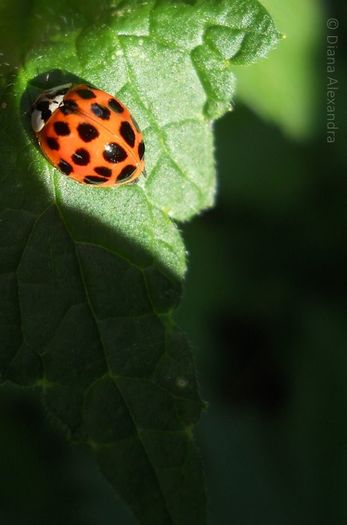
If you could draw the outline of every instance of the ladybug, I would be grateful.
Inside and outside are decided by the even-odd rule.
[[[86,84],[75,85],[66,84],[43,92],[36,100],[32,108],[31,123],[41,149],[46,158],[65,175],[83,184],[90,184],[100,186],[114,186],[136,182],[144,169],[144,154],[145,148],[142,135],[135,121],[126,107],[112,95]]]

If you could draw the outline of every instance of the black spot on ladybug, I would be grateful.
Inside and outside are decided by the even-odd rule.
[[[51,137],[47,137],[46,140],[48,146],[51,150],[55,150],[58,151],[60,148],[58,141],[55,138]]]
[[[121,162],[127,158],[127,154],[125,150],[118,144],[114,142],[106,144],[103,152],[103,156],[105,160],[112,163],[116,163]]]
[[[132,165],[128,165],[124,167],[120,173],[117,178],[117,182],[122,181],[124,181],[131,177],[131,176],[136,169],[136,166]]]
[[[73,162],[78,165],[83,166],[85,166],[89,164],[90,160],[90,155],[88,151],[83,148],[78,148],[75,152],[71,157]]]
[[[73,167],[69,163],[62,159],[59,163],[58,166],[63,173],[67,175],[68,175],[73,171]]]
[[[108,101],[108,105],[113,111],[117,113],[121,113],[124,112],[124,108],[121,105],[116,99],[113,98]]]
[[[142,159],[144,155],[145,151],[145,146],[143,142],[144,141],[141,141],[138,146],[138,152],[140,159]]]
[[[78,125],[77,130],[80,137],[84,142],[90,142],[95,139],[99,136],[99,133],[95,126],[91,124],[87,123],[82,123]]]
[[[60,121],[56,121],[58,122],[54,122],[53,126],[56,133],[60,136],[66,136],[70,134],[70,128],[68,124],[67,123]]]
[[[101,184],[107,181],[108,179],[104,177],[100,177],[91,175],[87,175],[89,176],[84,177],[83,182],[90,184],[96,185]]]
[[[65,99],[63,105],[59,107],[59,110],[65,115],[66,115],[78,112],[78,106],[76,102],[72,100],[68,99]]]
[[[83,88],[81,89],[76,90],[76,91],[79,96],[84,99],[89,99],[96,98],[96,96],[94,92],[88,89],[86,89]]]
[[[135,134],[131,126],[128,121],[124,121],[121,123],[120,130],[120,134],[130,147],[133,147],[135,143]]]
[[[108,120],[110,118],[110,114],[111,114],[110,110],[104,106],[101,105],[97,103],[93,103],[92,105],[91,103],[91,109],[94,114],[95,115],[100,118],[104,120]]]
[[[96,173],[104,177],[110,177],[112,174],[112,170],[106,167],[102,167],[103,166],[99,167],[95,167],[94,170]]]

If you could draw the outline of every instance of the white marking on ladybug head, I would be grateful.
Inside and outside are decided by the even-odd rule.
[[[42,118],[42,113],[41,111],[37,109],[33,109],[31,115],[31,121],[32,129],[37,133],[42,130],[45,124],[45,122]]]

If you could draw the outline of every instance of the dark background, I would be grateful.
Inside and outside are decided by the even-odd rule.
[[[216,149],[218,176],[217,206],[181,228],[189,253],[189,268],[184,295],[177,319],[192,341],[199,371],[203,397],[210,403],[197,432],[204,460],[209,494],[209,525],[269,525],[316,524],[342,525],[347,523],[347,270],[346,233],[347,215],[346,142],[346,64],[344,60],[346,8],[343,2],[321,4],[320,37],[307,58],[312,74],[312,96],[314,101],[307,116],[310,125],[305,130],[295,129],[250,102],[241,89],[234,111],[216,123]],[[122,504],[115,501],[111,490],[86,452],[66,446],[60,432],[47,419],[35,395],[10,388],[2,390],[0,401],[1,425],[0,522],[4,524],[67,524],[129,525],[134,521]],[[331,15],[340,21],[337,73],[339,83],[336,116],[339,127],[336,143],[330,146],[326,141],[326,20]],[[268,96],[277,97],[276,77]],[[288,113],[294,101],[288,99]]]

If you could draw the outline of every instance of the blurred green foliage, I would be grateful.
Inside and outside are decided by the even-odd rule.
[[[320,100],[317,87],[321,81],[321,70],[317,67],[320,56],[320,48],[325,29],[325,10],[322,2],[315,0],[285,0],[281,2],[274,0],[262,0],[262,4],[269,10],[274,18],[277,28],[283,34],[283,39],[272,54],[270,58],[259,63],[252,67],[241,68],[237,71],[238,81],[237,98],[256,111],[260,117],[278,124],[284,131],[294,138],[305,138],[317,132],[317,114],[320,109]]]
[[[278,131],[265,125],[244,108],[239,108],[217,125],[217,139],[221,174],[218,203],[215,209],[185,228],[185,240],[189,249],[189,269],[183,303],[179,312],[179,321],[195,343],[205,396],[211,403],[202,421],[201,429],[207,461],[211,524],[265,524],[345,523],[347,515],[345,492],[347,485],[345,446],[347,438],[346,408],[347,404],[347,377],[346,328],[347,290],[345,275],[347,259],[345,246],[347,215],[345,200],[347,184],[339,156],[324,143],[325,139],[299,146],[280,135]],[[251,144],[252,156],[247,156],[247,147]]]

